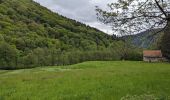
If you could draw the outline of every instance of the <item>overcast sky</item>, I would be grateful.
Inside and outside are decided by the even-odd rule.
[[[95,6],[99,6],[105,8],[106,8],[106,5],[111,2],[116,1],[114,0],[33,0],[48,8],[55,12],[59,13],[60,14],[69,18],[74,19],[81,22],[96,28],[107,33],[112,34],[112,31],[110,26],[107,26],[98,21],[97,21],[95,9]]]

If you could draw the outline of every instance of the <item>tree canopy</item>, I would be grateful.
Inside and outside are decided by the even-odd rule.
[[[98,17],[99,20],[106,24],[108,24],[112,26],[113,30],[114,31],[118,33],[120,35],[130,35],[144,31],[149,30],[160,29],[152,34],[153,37],[156,34],[154,33],[159,33],[162,31],[164,31],[164,35],[162,38],[161,47],[160,49],[162,50],[165,57],[170,58],[170,35],[169,36],[170,32],[169,30],[170,28],[170,0],[118,0],[118,1],[114,3],[108,4],[108,7],[111,9],[107,11],[105,10],[99,8],[101,7],[97,7],[96,9]]]
[[[129,34],[138,33],[142,31],[151,29],[160,28],[165,28],[170,20],[170,1],[168,0],[118,0],[118,1],[114,3],[108,4],[108,8],[109,6],[110,10],[104,10],[99,7],[96,8],[98,17],[98,19],[106,24],[108,24],[112,26],[113,30],[120,34],[121,35],[125,35]]]

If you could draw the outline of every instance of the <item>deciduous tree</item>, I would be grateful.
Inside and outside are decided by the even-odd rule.
[[[166,57],[167,55],[170,50],[168,47],[170,45],[166,44],[168,43],[170,43],[170,39],[166,37],[166,36],[170,34],[170,32],[168,31],[170,28],[170,24],[169,26],[170,20],[170,0],[118,0],[118,1],[114,3],[108,4],[108,7],[111,9],[108,11],[104,10],[99,7],[97,7],[97,11],[98,19],[104,23],[107,24],[111,25],[114,31],[118,33],[120,35],[127,35],[142,32],[140,31],[151,30],[156,28],[160,28],[161,29],[157,32],[154,33],[159,33],[159,32],[164,30],[164,35],[162,40],[168,42],[162,46],[163,50],[163,54],[164,53]],[[165,49],[166,47],[166,51]]]

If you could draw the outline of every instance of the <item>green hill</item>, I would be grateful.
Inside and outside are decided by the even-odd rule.
[[[109,45],[111,37],[98,30],[94,28],[92,28],[83,24],[67,18],[52,12],[44,7],[43,7],[36,3],[31,0],[1,0],[0,9],[0,28],[1,38],[4,38],[8,43],[16,45],[17,49],[24,51],[26,49],[34,49],[38,47],[47,47],[47,48],[56,46],[56,48],[60,48],[63,50],[67,50],[75,48],[78,49],[82,50],[97,49],[97,44],[99,48],[99,49],[107,47]],[[7,38],[9,38],[9,40],[6,39]]]
[[[74,20],[69,19],[51,11],[37,3],[31,0],[0,0],[0,59],[0,68],[10,69],[18,67],[19,68],[31,67],[49,65],[60,65],[71,64],[88,60],[111,60],[116,58],[113,55],[113,51],[105,50],[110,47],[111,43],[115,43],[118,41],[112,41],[112,37],[96,29],[83,24]]]

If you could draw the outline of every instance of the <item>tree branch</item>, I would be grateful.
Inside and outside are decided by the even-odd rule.
[[[166,18],[167,16],[167,14],[166,13],[160,5],[158,1],[156,0],[155,1],[156,3],[161,12],[165,15]]]
[[[141,9],[149,0],[148,0],[142,4],[135,12]]]
[[[165,27],[158,31],[147,37],[149,38],[154,36],[159,33],[163,31],[167,28],[168,24],[168,21],[165,26]]]

